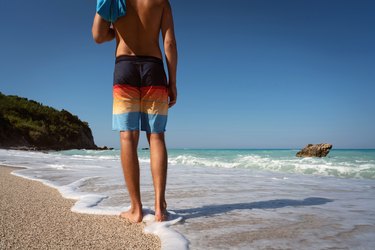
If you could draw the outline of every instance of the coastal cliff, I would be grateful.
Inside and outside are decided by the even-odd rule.
[[[47,150],[89,149],[97,149],[90,129],[87,122],[83,122],[76,116],[65,110],[59,111],[51,107],[45,106],[38,102],[17,96],[5,95],[0,92],[0,148],[13,148],[24,149]]]

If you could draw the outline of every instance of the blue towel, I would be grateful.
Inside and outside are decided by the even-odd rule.
[[[126,0],[97,0],[97,5],[96,10],[99,15],[104,19],[109,22],[110,22],[114,23],[117,19],[125,15],[126,13]]]

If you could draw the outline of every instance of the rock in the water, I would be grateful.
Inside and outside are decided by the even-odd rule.
[[[103,146],[99,146],[95,149],[98,150],[112,150],[115,148],[111,147]]]
[[[295,155],[298,157],[324,157],[328,155],[332,146],[331,144],[323,143],[321,144],[309,144]]]

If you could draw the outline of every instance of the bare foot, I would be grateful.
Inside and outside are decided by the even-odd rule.
[[[120,218],[124,218],[128,220],[129,222],[134,223],[138,223],[142,221],[143,217],[143,215],[142,210],[129,209],[128,211],[122,212],[121,211]]]
[[[168,218],[167,209],[166,211],[167,204],[165,200],[164,199],[162,207],[159,208],[155,207],[155,221],[158,222],[166,221]]]
[[[158,222],[166,221],[168,218],[167,212],[165,209],[163,212],[159,211],[160,212],[155,212],[155,221]]]

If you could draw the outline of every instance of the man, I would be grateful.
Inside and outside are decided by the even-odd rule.
[[[165,194],[167,171],[167,154],[164,135],[168,109],[176,103],[177,94],[176,83],[177,52],[172,13],[168,0],[126,0],[126,15],[116,20],[112,25],[96,13],[92,29],[93,38],[98,44],[116,39],[116,60],[114,76],[113,97],[113,130],[120,130],[121,152],[121,161],[125,179],[131,201],[131,207],[127,212],[122,212],[120,216],[134,223],[142,221],[143,216],[140,189],[139,165],[137,151],[139,136],[139,123],[141,123],[141,130],[146,131],[150,149],[151,169],[155,193],[155,221],[162,221],[167,220]],[[168,71],[168,81],[165,75],[162,58],[162,53],[159,46],[159,36],[161,30]]]

